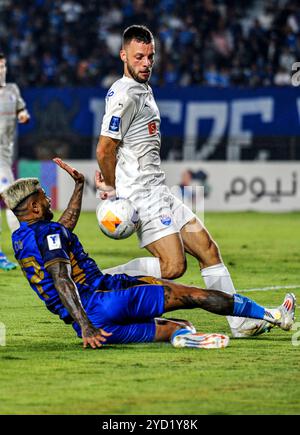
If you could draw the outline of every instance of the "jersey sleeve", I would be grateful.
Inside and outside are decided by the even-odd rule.
[[[14,89],[17,100],[16,107],[16,112],[18,113],[23,110],[26,109],[26,104],[24,100],[21,95],[19,87],[15,84],[13,85]]]
[[[107,97],[106,102],[106,107],[105,112],[102,123],[101,131],[101,135],[110,137],[114,139],[122,140],[126,133],[135,115],[137,110],[137,106],[133,98],[132,98],[126,93],[121,93],[120,95],[114,94],[113,96]]]
[[[69,249],[70,241],[70,237],[67,230],[61,225],[53,223],[43,230],[38,234],[37,241],[41,255],[43,259],[45,267],[47,267],[52,264],[61,261],[68,263],[70,263]]]

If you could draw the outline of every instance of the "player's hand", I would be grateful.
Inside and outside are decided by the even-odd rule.
[[[94,349],[102,347],[102,346],[106,341],[106,337],[108,337],[112,335],[112,333],[109,333],[100,328],[98,329],[91,325],[82,328],[83,347],[86,348],[89,346],[93,348]]]
[[[77,184],[83,184],[85,180],[85,178],[83,174],[78,172],[75,168],[73,168],[65,162],[59,158],[55,157],[57,158],[53,158],[53,160],[59,167],[63,169],[70,174],[70,175],[74,180]]]
[[[95,175],[95,185],[100,195],[100,199],[104,200],[107,199],[112,198],[116,196],[116,190],[111,186],[107,186],[102,175],[100,171],[96,170]]]
[[[24,124],[24,123],[28,123],[30,119],[30,116],[28,112],[26,111],[28,110],[23,110],[18,113],[18,119],[19,123]]]

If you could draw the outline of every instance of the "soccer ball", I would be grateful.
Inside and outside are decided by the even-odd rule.
[[[125,239],[132,235],[136,230],[138,226],[139,218],[137,211],[130,200],[123,198],[115,198],[113,199],[108,199],[101,202],[96,209],[96,214],[99,226],[102,232],[109,237],[115,239]]]

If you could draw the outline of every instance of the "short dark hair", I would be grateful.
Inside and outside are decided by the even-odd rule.
[[[6,59],[6,55],[5,57],[4,53],[0,52],[0,60]]]
[[[123,46],[128,44],[133,40],[147,44],[148,44],[154,41],[154,38],[152,33],[146,26],[140,25],[133,25],[131,26],[126,28],[123,33]]]

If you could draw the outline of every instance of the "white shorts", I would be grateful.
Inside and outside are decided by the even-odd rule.
[[[140,247],[142,248],[157,240],[169,235],[180,232],[181,228],[195,217],[195,214],[180,200],[172,194],[167,186],[159,186],[161,187],[152,189],[145,193],[141,199],[132,199],[139,212],[140,218],[140,225],[137,231]]]
[[[14,182],[14,177],[11,169],[8,165],[0,163],[0,193],[7,188],[10,184]]]

